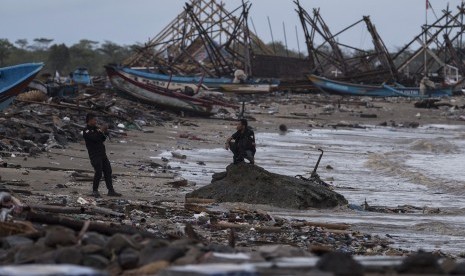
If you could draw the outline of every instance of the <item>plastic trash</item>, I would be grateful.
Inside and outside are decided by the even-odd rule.
[[[104,272],[96,270],[92,268],[74,265],[60,264],[28,264],[30,265],[7,266],[0,266],[0,275],[19,276],[37,276],[41,275],[54,276],[85,276],[89,275],[98,276],[107,276],[108,274]]]

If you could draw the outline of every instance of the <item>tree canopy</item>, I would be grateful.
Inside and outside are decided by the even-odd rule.
[[[27,39],[17,39],[13,44],[7,39],[0,39],[0,67],[8,66],[22,63],[35,62],[44,62],[45,66],[43,72],[53,73],[57,71],[61,74],[66,75],[80,67],[86,67],[91,75],[105,75],[104,65],[110,63],[121,63],[132,54],[133,45],[127,46],[121,46],[107,40],[102,44],[96,41],[84,39],[73,45],[69,46],[62,44],[53,44],[54,39],[46,38],[35,38],[31,44]]]

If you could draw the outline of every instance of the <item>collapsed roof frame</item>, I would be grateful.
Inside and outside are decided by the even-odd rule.
[[[299,0],[293,1],[297,6],[296,12],[298,13],[303,30],[307,47],[309,61],[314,69],[314,72],[325,72],[326,67],[333,65],[341,74],[343,79],[358,79],[381,75],[385,78],[397,79],[397,72],[393,61],[384,43],[378,33],[375,27],[371,22],[369,17],[365,16],[360,20],[352,24],[336,34],[332,34],[328,26],[323,19],[319,9],[313,9],[313,17],[300,5]],[[337,36],[352,28],[362,22],[365,22],[367,29],[371,36],[374,47],[374,51],[372,52],[361,49],[337,42]],[[355,58],[345,57],[340,47],[344,47],[356,51],[357,55]],[[361,63],[370,63],[374,64],[377,60],[382,68],[369,68],[360,72],[360,69],[365,68]],[[318,34],[325,42],[315,47],[316,35]],[[322,50],[328,44],[332,52],[326,52]]]
[[[429,70],[436,69],[435,74],[444,71],[445,76],[447,70],[453,67],[459,73],[465,77],[465,68],[462,61],[464,55],[463,51],[458,51],[457,48],[462,49],[463,43],[463,36],[465,28],[464,22],[465,8],[465,4],[463,3],[457,7],[458,11],[454,14],[450,11],[448,7],[442,11],[442,16],[438,18],[431,24],[424,24],[421,32],[402,48],[393,58],[396,58],[409,48],[416,42],[420,45],[413,51],[409,58],[398,66],[398,71],[408,71],[408,74],[420,76],[419,75],[431,73]],[[423,55],[426,61],[417,66],[410,66]],[[434,50],[430,49],[431,44],[435,46]],[[455,35],[452,32],[457,31]],[[454,67],[448,64],[454,64]],[[414,67],[413,71],[410,67]]]
[[[315,72],[325,72],[325,68],[332,66],[336,67],[343,76],[338,79],[348,79],[361,81],[365,80],[378,81],[381,76],[384,80],[401,81],[413,76],[418,81],[424,73],[426,68],[435,68],[436,72],[453,68],[457,69],[461,75],[465,77],[465,67],[462,62],[465,52],[456,50],[462,48],[463,44],[465,5],[464,3],[457,7],[458,11],[455,15],[448,9],[442,10],[443,15],[432,24],[423,27],[422,32],[415,37],[395,54],[389,52],[368,16],[333,35],[319,13],[319,9],[313,9],[313,16],[310,16],[300,4],[298,0],[294,0],[297,7],[296,11],[300,17],[306,41],[309,60]],[[364,21],[371,36],[374,47],[373,53],[340,43],[334,38],[361,22]],[[382,66],[373,71],[356,72],[353,68],[363,68],[362,64],[358,64],[342,54],[341,46],[357,51],[360,55],[356,58],[370,62],[377,60]],[[314,43],[316,34],[320,35],[324,40],[323,44],[315,47]],[[320,50],[325,44],[330,46],[331,52],[325,52]],[[419,43],[418,49],[410,50],[415,42]],[[417,62],[423,53],[426,62]],[[457,30],[457,34],[451,35],[453,30]],[[428,48],[434,44],[434,51]],[[455,67],[448,65],[453,63]],[[428,39],[422,40],[425,36]]]
[[[266,54],[272,54],[272,50],[268,47],[254,34],[249,30],[247,20],[248,14],[251,4],[243,1],[241,6],[230,12],[225,9],[223,3],[218,4],[215,0],[193,0],[185,5],[185,9],[156,36],[137,49],[137,53],[124,62],[124,66],[158,67],[158,69],[167,69],[168,73],[193,74],[201,74],[218,77],[232,74],[234,69],[243,69],[247,74],[251,75],[250,59],[252,47]],[[201,44],[208,53],[211,64],[207,64],[195,58],[195,52],[200,52],[197,44]],[[232,60],[225,59],[222,53],[223,49],[231,56]],[[239,9],[243,9],[238,18],[234,15]],[[190,63],[192,68],[185,67],[185,63]]]

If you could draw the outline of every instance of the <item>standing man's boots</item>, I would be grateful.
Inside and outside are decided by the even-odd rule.
[[[109,190],[107,195],[113,197],[121,197],[122,195],[121,193],[117,193],[117,192],[113,190]]]

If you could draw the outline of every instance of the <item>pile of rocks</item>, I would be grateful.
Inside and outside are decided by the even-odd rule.
[[[218,271],[216,275],[231,275],[231,271],[245,275],[307,275],[311,273],[331,272],[337,275],[362,275],[366,273],[377,273],[377,275],[401,273],[426,274],[464,273],[465,264],[450,260],[446,260],[429,253],[418,253],[406,258],[392,257],[358,258],[342,252],[327,252],[317,255],[308,251],[287,245],[260,246],[251,250],[247,248],[237,248],[217,243],[206,243],[187,237],[175,240],[156,238],[148,239],[136,234],[131,236],[120,234],[105,236],[95,232],[77,232],[61,226],[49,226],[37,232],[1,238],[0,265],[48,264],[56,265],[65,264],[90,267],[110,275],[168,275],[211,275],[212,269]],[[37,266],[35,273],[40,272],[41,267]]]

